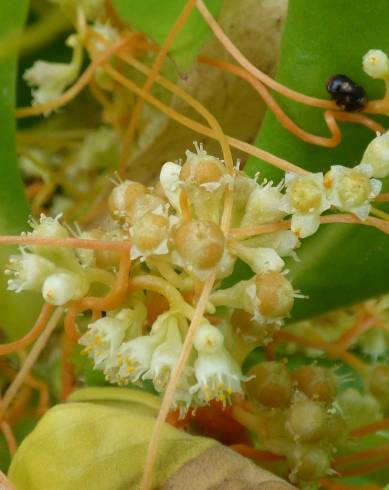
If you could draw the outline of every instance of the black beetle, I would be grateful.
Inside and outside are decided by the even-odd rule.
[[[331,97],[339,107],[348,112],[361,111],[366,105],[368,100],[366,92],[362,86],[358,85],[345,75],[338,74],[333,76],[328,80],[326,88]]]

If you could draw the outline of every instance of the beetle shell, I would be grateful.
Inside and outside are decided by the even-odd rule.
[[[358,85],[347,76],[338,74],[330,78],[327,83],[327,90],[331,97],[335,102],[337,106],[348,112],[360,111],[366,106],[368,98],[365,90],[362,86]]]

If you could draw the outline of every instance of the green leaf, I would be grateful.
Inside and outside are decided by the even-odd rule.
[[[15,101],[16,66],[16,56],[0,60],[0,199],[0,234],[18,234],[25,228],[29,210],[23,186],[17,166],[16,156],[14,111]],[[6,279],[3,273],[4,268],[9,256],[15,249],[8,247],[0,247],[0,294],[1,328],[11,339],[19,336],[31,326],[33,317],[40,302],[34,295],[23,293],[19,295],[6,291]],[[0,31],[3,38],[8,39],[16,32],[20,31],[24,23],[27,11],[27,0],[4,0],[1,5],[0,12]]]
[[[298,91],[321,98],[328,98],[325,87],[327,79],[335,74],[344,74],[365,87],[371,99],[382,97],[384,88],[382,82],[370,79],[362,70],[361,58],[370,48],[388,50],[387,23],[389,8],[388,0],[362,0],[355,2],[348,0],[324,0],[313,2],[309,0],[293,0],[290,4],[282,43],[281,58],[277,79],[284,84]],[[389,290],[389,237],[378,231],[364,226],[336,225],[322,226],[317,234],[304,241],[299,253],[301,261],[288,263],[294,285],[309,296],[309,300],[298,300],[294,309],[293,318],[309,317],[339,307],[361,301]],[[314,172],[325,171],[333,164],[353,166],[360,162],[365,147],[374,135],[370,130],[355,124],[341,123],[343,141],[336,149],[327,149],[302,142],[282,127],[269,111],[263,123],[256,145]],[[328,131],[323,121],[322,110],[305,106],[277,96],[281,105],[290,117],[305,129],[316,134],[328,135]],[[262,176],[277,181],[282,177],[282,173],[257,159],[250,159],[246,168],[251,176],[260,169]]]
[[[99,488],[109,490],[129,488],[139,488],[147,449],[154,426],[159,407],[159,398],[141,391],[122,388],[88,388],[73,393],[66,404],[57,405],[49,410],[40,421],[34,431],[23,441],[11,463],[9,478],[19,490],[52,489],[61,490],[80,489],[91,490]],[[200,437],[195,437],[166,424],[163,431],[159,454],[160,461],[155,470],[155,482],[158,487],[189,460],[200,455],[206,450],[216,445],[216,441]]]
[[[181,12],[185,6],[185,2],[181,0],[165,0],[162,4],[160,0],[112,0],[121,18],[132,25],[136,29],[145,33],[154,41],[160,46],[166,38]],[[186,22],[182,30],[177,37],[171,50],[170,55],[177,64],[180,70],[186,70],[191,63],[206,39],[209,30],[198,11],[194,8]],[[216,15],[223,0],[207,0],[207,8]]]

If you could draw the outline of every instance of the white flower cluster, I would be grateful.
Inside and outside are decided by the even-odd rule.
[[[40,291],[45,301],[50,304],[57,305],[63,305],[72,300],[79,299],[87,294],[90,284],[87,274],[78,261],[75,250],[58,247],[41,245],[33,245],[21,249],[21,254],[11,256],[5,272],[9,276],[8,283],[8,289],[18,293],[25,290]],[[31,221],[32,231],[26,235],[37,237],[68,238],[70,233],[59,221],[59,217],[52,218],[41,215],[39,222]]]
[[[370,210],[370,202],[380,191],[382,183],[373,177],[385,174],[383,159],[387,140],[385,135],[376,138],[367,149],[362,163],[353,168],[334,165],[326,175],[320,173],[303,175],[287,173],[283,183],[275,186],[270,182],[259,183],[236,169],[229,176],[222,161],[208,154],[197,144],[195,153],[188,151],[183,165],[169,161],[162,166],[159,183],[152,188],[129,180],[118,183],[111,193],[108,204],[113,220],[107,220],[107,229],[97,228],[79,232],[80,238],[106,240],[131,240],[131,258],[133,262],[130,278],[150,274],[150,284],[157,280],[157,290],[168,298],[174,290],[175,304],[165,313],[161,310],[156,320],[148,322],[148,292],[135,300],[132,292],[125,298],[119,311],[106,311],[104,317],[90,324],[80,341],[97,369],[102,370],[109,381],[119,385],[151,379],[157,391],[163,392],[177,363],[187,331],[192,305],[186,304],[183,295],[195,293],[201,282],[215,274],[216,280],[204,314],[218,314],[218,308],[223,306],[223,334],[204,317],[196,338],[189,363],[180,382],[174,404],[184,410],[190,406],[204,405],[214,398],[224,402],[233,394],[242,392],[242,383],[245,379],[236,360],[240,358],[238,342],[268,342],[274,329],[280,328],[292,309],[296,297],[302,297],[294,289],[286,274],[284,257],[294,256],[300,239],[313,234],[319,226],[321,213],[331,208],[353,213],[361,219],[366,219]],[[27,289],[40,290],[47,302],[60,305],[85,296],[93,280],[111,286],[114,279],[112,271],[118,265],[118,254],[107,250],[70,249],[41,245],[30,246],[19,255],[11,257],[7,272],[10,276],[9,288],[16,291]],[[70,233],[58,220],[42,216],[39,223],[33,223],[32,236],[67,238]],[[222,280],[230,275],[238,259],[248,264],[252,271],[252,277],[224,290],[220,286]],[[234,193],[231,214],[232,232],[226,236],[221,227],[226,191]],[[255,234],[256,227],[280,222],[291,215],[291,230]],[[251,238],[239,238],[248,228],[255,231]]]
[[[32,87],[33,105],[46,104],[54,101],[60,97],[68,86],[75,82],[79,75],[82,64],[84,44],[90,42],[86,45],[89,51],[89,55],[93,58],[101,54],[107,48],[106,40],[108,44],[116,41],[119,37],[118,31],[107,21],[103,23],[99,20],[104,17],[105,9],[105,0],[50,0],[57,4],[73,19],[77,18],[76,31],[67,38],[65,44],[73,50],[72,58],[69,63],[48,62],[41,60],[36,61],[33,66],[26,70],[23,76],[28,85]],[[96,71],[97,82],[103,87],[107,81],[100,66]],[[87,20],[91,22],[88,27],[95,35],[88,41],[85,36],[85,28]],[[51,110],[47,110],[45,115],[50,114]]]
[[[26,70],[23,76],[24,80],[32,87],[37,87],[32,90],[33,104],[45,104],[51,102],[61,96],[67,86],[74,82],[78,76],[82,62],[82,47],[80,38],[77,34],[73,34],[67,39],[66,44],[73,49],[73,55],[70,63],[62,63],[50,62],[39,60],[34,63],[32,67]],[[51,112],[47,110],[47,115]]]
[[[91,323],[79,342],[86,347],[83,352],[93,360],[95,368],[102,370],[109,381],[121,385],[131,382],[138,383],[142,380],[152,380],[156,390],[160,392],[164,391],[179,357],[188,325],[184,316],[178,311],[170,310],[160,315],[153,324],[149,334],[142,336],[142,330],[146,317],[146,310],[141,302],[133,309],[125,309]],[[241,381],[246,379],[241,373],[239,366],[223,346],[223,337],[220,330],[205,321],[198,330],[195,341],[195,353],[185,371],[174,399],[174,404],[183,414],[191,406],[203,405],[211,400],[216,399],[225,403],[233,393],[241,392]]]

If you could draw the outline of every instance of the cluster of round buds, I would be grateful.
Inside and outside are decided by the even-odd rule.
[[[337,443],[345,434],[345,422],[341,413],[336,407],[337,381],[333,370],[315,364],[302,366],[290,371],[285,363],[277,361],[266,361],[252,367],[247,373],[250,379],[244,384],[257,419],[256,430],[261,445],[276,454],[286,456],[289,465],[291,481],[300,484],[316,481],[330,474],[332,454]]]
[[[251,347],[269,342],[275,329],[279,329],[292,310],[295,298],[300,297],[286,276],[284,257],[295,256],[295,250],[300,244],[299,239],[312,234],[318,227],[320,214],[332,205],[366,218],[371,201],[381,189],[371,165],[364,163],[352,169],[334,166],[326,176],[319,174],[304,175],[286,174],[285,182],[275,187],[271,182],[259,183],[236,169],[229,175],[220,159],[207,154],[201,146],[196,146],[196,153],[188,151],[184,164],[168,162],[161,168],[160,181],[153,188],[128,180],[120,182],[112,190],[108,203],[113,221],[106,220],[107,228],[95,228],[78,232],[81,238],[107,240],[131,240],[132,276],[151,273],[150,284],[158,278],[158,289],[166,280],[169,284],[169,296],[173,285],[189,299],[201,282],[214,275],[216,280],[207,305],[207,312],[217,313],[217,307],[223,307],[223,320],[217,329],[204,318],[195,339],[194,348],[173,402],[182,412],[190,406],[204,405],[214,398],[226,403],[233,393],[242,393],[242,382],[249,381],[243,375],[237,361],[244,350],[234,346],[230,339],[237,339]],[[133,304],[132,293],[128,293],[119,312],[107,312],[104,317],[90,324],[81,341],[85,352],[111,383],[124,384],[151,379],[157,392],[164,391],[178,360],[188,328],[188,307],[182,298],[182,312],[179,303],[157,317],[147,314],[147,295],[137,299],[141,306]],[[114,278],[108,271],[118,266],[118,253],[35,245],[11,258],[9,288],[18,291],[25,289],[40,290],[46,300],[53,304],[64,304],[87,294],[91,282],[101,280],[105,285]],[[264,385],[261,404],[266,407],[279,401],[273,408],[284,411],[285,418],[291,417],[285,411],[291,404],[297,384],[299,393],[318,406],[325,406],[333,391],[326,375],[323,380],[315,370],[316,382],[311,385],[306,381],[310,376],[303,371],[273,390]],[[67,238],[70,232],[56,219],[41,217],[40,222],[32,224],[32,236]],[[240,240],[237,232],[241,228],[276,223],[292,214],[292,229],[263,234]],[[238,258],[250,266],[253,277],[221,290],[221,279],[230,275]],[[233,192],[232,223],[236,233],[226,234],[221,224],[226,190]],[[275,387],[277,379],[286,378],[283,368],[273,372],[270,364],[257,376]],[[296,425],[292,420],[288,426],[290,437],[305,438],[296,432]]]
[[[32,245],[22,250],[20,254],[11,256],[5,272],[9,277],[8,282],[8,289],[17,292],[28,290],[40,292],[47,303],[55,305],[63,305],[72,300],[79,299],[87,294],[90,284],[87,273],[80,264],[74,251],[70,249],[65,249],[58,247]],[[32,230],[28,235],[39,237],[50,237],[65,238],[69,236],[68,230],[59,222],[59,218],[51,218],[41,215],[39,222],[31,221]]]
[[[278,209],[282,195],[279,187],[273,187],[270,182],[260,185],[237,170],[233,177],[228,175],[222,161],[215,157],[208,155],[201,146],[196,145],[197,153],[187,152],[187,158],[183,165],[171,162],[164,163],[160,173],[160,183],[154,188],[147,188],[141,184],[130,181],[123,181],[113,189],[109,199],[109,207],[113,217],[120,222],[132,241],[132,258],[146,260],[160,254],[174,269],[178,268],[188,276],[203,280],[215,272],[218,280],[231,274],[234,264],[238,258],[247,263],[256,274],[270,270],[281,271],[284,266],[283,256],[293,255],[299,243],[295,235],[289,231],[263,235],[261,238],[266,246],[258,245],[251,241],[227,240],[220,226],[225,187],[229,185],[233,186],[234,196],[234,206],[232,213],[239,226],[245,226],[278,221],[286,214]],[[182,212],[182,203],[186,200],[191,219]]]

